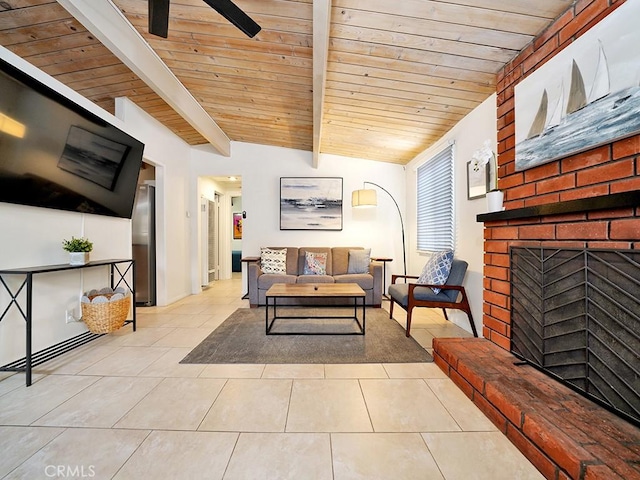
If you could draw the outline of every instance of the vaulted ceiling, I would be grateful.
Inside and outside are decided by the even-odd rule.
[[[315,0],[259,0],[235,0],[263,29],[251,40],[201,0],[171,0],[168,39],[148,35],[147,0],[112,0],[123,15],[122,22],[134,28],[195,101],[230,140],[314,151],[314,159],[321,153],[407,164],[495,91],[496,72],[572,4],[573,0]],[[86,27],[60,4],[75,3],[106,3],[110,0],[4,0],[0,2],[0,44],[114,114],[114,98],[127,97],[191,145],[208,143],[210,139],[199,124],[177,107],[168,91],[136,68],[136,51],[127,51],[128,61],[110,50],[113,34],[92,24]]]

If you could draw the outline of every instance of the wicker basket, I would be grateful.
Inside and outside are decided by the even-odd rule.
[[[118,300],[101,303],[82,303],[82,319],[92,333],[102,334],[103,333],[109,333],[119,329],[123,326],[129,313],[131,302],[131,295],[129,294]],[[109,298],[113,295],[112,293],[100,294],[100,295]],[[89,296],[90,300],[99,295]]]

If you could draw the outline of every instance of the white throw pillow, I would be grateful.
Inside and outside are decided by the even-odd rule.
[[[359,250],[349,250],[348,267],[347,274],[362,274],[369,273],[370,255],[371,249],[363,249]]]
[[[272,249],[263,247],[261,250],[260,260],[263,273],[268,274],[286,274],[286,265],[287,249]]]
[[[440,252],[434,252],[424,267],[417,283],[421,284],[440,285],[444,285],[449,277],[453,258],[453,251],[442,251]],[[442,290],[438,288],[431,288],[436,295]]]

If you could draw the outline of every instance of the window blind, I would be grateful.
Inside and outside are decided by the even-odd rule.
[[[454,246],[453,186],[453,145],[450,145],[420,166],[417,171],[417,247],[419,251],[430,251],[453,250]]]

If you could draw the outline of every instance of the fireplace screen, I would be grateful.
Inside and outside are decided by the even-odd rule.
[[[636,424],[640,422],[640,251],[626,250],[592,250],[512,247],[511,252],[511,278],[512,352],[527,361]]]

